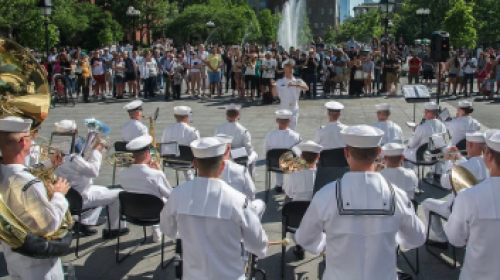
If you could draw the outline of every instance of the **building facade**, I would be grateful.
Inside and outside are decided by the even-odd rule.
[[[339,2],[339,8],[340,22],[342,22],[344,21],[351,16],[350,13],[350,4],[351,6],[350,0],[338,0]]]

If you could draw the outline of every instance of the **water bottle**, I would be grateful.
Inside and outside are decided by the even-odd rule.
[[[72,263],[69,263],[67,269],[67,280],[77,280],[76,276],[75,269]]]

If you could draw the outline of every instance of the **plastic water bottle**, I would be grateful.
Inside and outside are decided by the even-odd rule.
[[[75,269],[72,263],[69,263],[67,269],[67,280],[77,280],[76,276]]]

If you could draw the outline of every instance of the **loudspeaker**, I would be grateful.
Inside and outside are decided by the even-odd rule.
[[[431,36],[431,42],[430,46],[431,50],[431,58],[432,58],[434,62],[446,62],[449,56],[450,44],[449,37],[449,33],[448,33],[444,31],[434,31]]]

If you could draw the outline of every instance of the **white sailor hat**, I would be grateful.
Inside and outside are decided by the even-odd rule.
[[[390,111],[391,107],[391,105],[387,103],[380,103],[375,105],[377,112],[380,111]]]
[[[403,155],[404,149],[405,151],[405,146],[401,144],[397,143],[386,143],[382,148],[382,156],[386,156],[390,157],[395,156],[399,156]]]
[[[32,124],[32,120],[19,118],[20,117],[10,116],[9,116],[2,119],[0,119],[0,131],[7,132],[27,132],[29,131]]]
[[[138,110],[142,110],[142,107],[143,101],[139,100],[135,100],[131,102],[125,105],[124,105],[123,109],[129,111],[129,112]]]
[[[214,136],[219,139],[219,140],[225,144],[231,144],[233,139],[233,137],[229,135],[220,133]]]
[[[56,128],[56,132],[72,132],[77,129],[77,125],[75,121],[73,120],[62,120],[60,121],[55,123]]]
[[[284,109],[280,109],[275,112],[277,119],[291,119],[292,115],[292,112],[289,110]]]
[[[305,142],[302,142],[298,145],[296,146],[303,152],[308,152],[315,153],[319,154],[322,150],[323,148],[324,147],[320,145],[314,142],[314,141],[309,140]]]
[[[181,116],[186,116],[190,114],[191,110],[191,108],[187,106],[177,106],[175,107],[174,108],[174,115]]]
[[[496,129],[490,129],[485,132],[484,135],[485,140],[488,147],[498,152],[500,152],[500,130]]]
[[[439,106],[434,102],[428,102],[424,103],[424,109],[429,110],[438,110],[439,108]]]
[[[332,101],[325,103],[325,107],[329,110],[331,110],[338,111],[343,110],[344,106],[343,104],[335,101]]]
[[[232,103],[230,104],[225,107],[226,111],[229,110],[233,110],[240,111],[241,109],[241,105],[236,104]]]
[[[351,126],[346,128],[340,132],[346,145],[353,147],[364,148],[368,148],[379,147],[383,137],[384,133],[382,130],[366,125],[357,125],[355,126]]]
[[[458,106],[458,107],[463,108],[473,107],[472,106],[472,102],[465,100],[463,101],[459,101]]]
[[[293,67],[295,65],[295,61],[292,59],[287,59],[283,62],[282,66],[283,64],[283,67],[290,66],[288,67]]]
[[[485,143],[485,137],[483,133],[478,132],[474,132],[472,133],[466,133],[466,141],[470,142],[479,143]]]
[[[227,145],[219,139],[215,137],[205,137],[193,141],[190,145],[192,151],[195,158],[209,158],[221,156],[225,153]]]
[[[152,136],[148,135],[143,135],[138,137],[137,137],[127,143],[126,148],[128,151],[137,152],[141,152],[149,149],[152,142]]]

